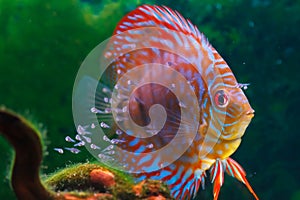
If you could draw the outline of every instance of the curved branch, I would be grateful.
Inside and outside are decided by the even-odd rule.
[[[32,125],[23,118],[12,112],[4,109],[5,108],[0,108],[0,132],[11,144],[15,150],[15,156],[12,175],[11,180],[13,189],[18,199],[22,199],[26,200],[31,199],[51,199],[51,193],[47,191],[41,182],[39,176],[39,170],[40,164],[42,160],[42,147],[40,139],[38,133],[34,129]]]

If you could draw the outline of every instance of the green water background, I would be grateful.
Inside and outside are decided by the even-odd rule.
[[[256,114],[247,130],[240,148],[233,156],[247,171],[249,181],[261,199],[300,199],[300,178],[299,139],[300,67],[299,63],[300,53],[300,0],[189,0],[162,0],[126,0],[122,1],[106,0],[99,1],[53,0],[44,1],[36,0],[0,0],[0,103],[21,113],[40,124],[43,130],[47,130],[46,144],[48,148],[43,162],[42,173],[48,174],[67,165],[92,159],[87,152],[77,155],[68,153],[61,155],[54,151],[53,148],[67,145],[63,138],[68,135],[75,136],[75,129],[72,118],[71,101],[72,89],[77,70],[87,54],[98,44],[110,36],[114,28],[123,15],[144,3],[166,5],[179,11],[185,17],[190,19],[209,40],[228,63],[235,74],[239,82],[251,84],[246,94]],[[16,199],[9,185],[9,174],[12,152],[10,145],[0,136],[0,199]],[[242,184],[226,175],[219,199],[253,199]],[[206,190],[200,192],[212,200],[211,187],[208,182]]]

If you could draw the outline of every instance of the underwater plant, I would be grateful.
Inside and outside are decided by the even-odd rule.
[[[38,200],[42,199],[57,200],[95,200],[122,199],[126,200],[145,199],[171,199],[168,188],[162,182],[150,180],[146,180],[140,183],[135,185],[129,176],[115,170],[107,168],[99,163],[95,164],[90,163],[84,164],[78,164],[64,169],[49,176],[43,183],[40,178],[40,174],[39,170],[43,155],[42,151],[43,147],[41,141],[41,136],[39,132],[33,124],[21,116],[1,106],[0,111],[0,134],[4,136],[10,143],[14,147],[15,153],[11,175],[11,184],[16,196],[20,200]]]
[[[14,192],[15,191],[17,199],[49,199],[50,195],[42,184],[39,177],[39,169],[42,159],[42,146],[40,140],[40,134],[32,124],[20,116],[2,107],[0,110],[0,134],[4,136],[13,146],[15,150],[11,181]]]

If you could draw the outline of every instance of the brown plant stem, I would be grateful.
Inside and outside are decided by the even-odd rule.
[[[15,156],[11,180],[13,189],[18,199],[23,200],[47,199],[51,199],[51,193],[47,191],[41,182],[39,176],[39,170],[40,164],[42,160],[42,147],[40,139],[37,132],[25,119],[10,111],[0,108],[0,132],[11,144],[15,150]]]

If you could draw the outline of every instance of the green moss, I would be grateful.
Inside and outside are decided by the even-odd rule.
[[[148,195],[156,195],[160,194],[165,197],[169,199],[173,199],[172,198],[170,195],[170,191],[167,186],[162,181],[152,180],[146,180],[144,185],[143,183],[141,198],[145,198],[150,196]]]
[[[90,191],[105,192],[105,190],[99,191],[99,188],[94,188],[90,180],[90,172],[95,169],[107,170],[113,173],[115,177],[116,185],[125,185],[132,186],[133,182],[131,178],[124,174],[120,172],[107,167],[101,164],[77,164],[72,166],[65,168],[51,175],[45,180],[45,184],[51,188],[56,191],[70,191],[77,190],[86,191]]]
[[[88,163],[69,166],[59,171],[54,173],[47,178],[43,184],[40,180],[39,173],[40,164],[42,159],[42,153],[41,136],[33,124],[21,116],[4,108],[0,108],[0,132],[10,143],[14,147],[15,153],[15,157],[12,170],[12,184],[17,197],[28,199],[62,199],[69,198],[87,199],[96,195],[98,199],[120,199],[127,200],[138,199],[154,195],[155,196],[159,194],[170,197],[165,188],[161,189],[161,183],[157,182],[153,182],[145,181],[148,183],[142,185],[143,190],[138,193],[134,190],[134,183],[132,177],[118,170],[106,166],[100,163]],[[32,180],[35,184],[26,184]],[[93,172],[93,170],[99,170]]]
[[[148,180],[135,185],[131,176],[122,172],[109,168],[101,164],[88,164],[78,164],[71,166],[59,171],[48,177],[45,181],[46,186],[55,191],[63,191],[78,197],[84,198],[94,194],[95,193],[103,193],[112,194],[112,197],[110,195],[102,198],[111,199],[113,196],[113,199],[132,200],[145,199],[151,196],[156,196],[161,195],[168,199],[171,199],[169,188],[160,181]],[[95,169],[100,169],[105,171],[109,171],[114,174],[115,178],[115,185],[110,188],[95,188],[90,179],[90,172]],[[139,187],[142,189],[138,195],[134,189],[134,187]]]

